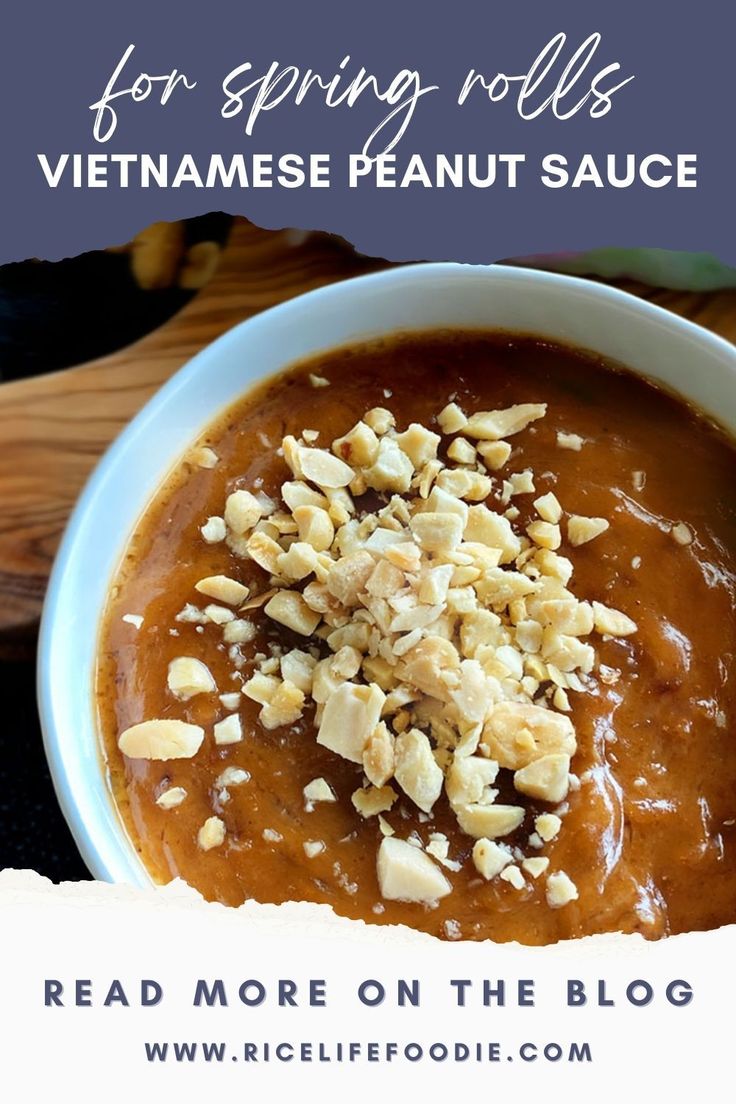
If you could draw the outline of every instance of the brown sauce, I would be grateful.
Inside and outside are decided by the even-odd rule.
[[[510,335],[440,332],[341,349],[294,369],[241,399],[204,438],[221,459],[211,471],[184,464],[147,510],[130,544],[103,625],[96,690],[102,734],[115,800],[147,868],[161,883],[180,875],[209,899],[223,902],[304,900],[330,904],[341,915],[379,923],[403,923],[443,937],[445,921],[457,921],[461,937],[538,944],[605,931],[640,931],[648,937],[715,927],[736,920],[736,711],[734,595],[736,587],[736,451],[725,435],[675,398],[625,371],[568,348]],[[575,881],[580,898],[558,911],[547,907],[541,880],[520,891],[499,880],[484,882],[470,861],[448,876],[455,890],[435,908],[380,900],[374,861],[381,836],[375,817],[364,821],[349,802],[362,770],[316,744],[308,713],[296,727],[267,732],[257,722],[258,705],[242,698],[243,743],[216,748],[210,726],[228,712],[212,694],[177,703],[166,690],[167,665],[176,655],[196,655],[209,665],[221,693],[240,687],[219,632],[174,621],[185,603],[199,601],[193,584],[204,575],[224,573],[265,586],[261,569],[235,558],[224,544],[204,545],[198,528],[208,516],[220,514],[228,492],[257,485],[276,498],[288,471],[276,452],[284,434],[319,429],[321,445],[343,434],[372,406],[390,407],[402,429],[412,420],[428,425],[452,395],[467,413],[525,402],[548,402],[547,417],[511,441],[514,447],[505,472],[533,468],[538,495],[553,490],[567,512],[609,518],[612,527],[602,539],[562,552],[573,560],[575,594],[622,609],[640,625],[635,637],[596,644],[600,662],[621,672],[618,682],[572,698],[578,748],[572,767],[586,782],[569,796],[563,831],[541,852]],[[141,720],[170,716],[204,724],[209,734],[195,759],[164,762],[124,759],[115,744],[120,731]],[[466,860],[473,841],[461,833],[443,795],[426,824],[408,800],[400,800],[386,817],[404,839],[411,831],[447,833],[451,856]],[[197,829],[213,813],[225,820],[225,845],[206,853],[197,848]],[[339,801],[305,811],[302,788],[319,775],[331,782]],[[227,765],[242,767],[252,776],[221,804],[214,780]],[[179,808],[163,811],[154,800],[167,784],[185,787],[189,796]],[[243,651],[250,658],[277,630],[258,615],[259,637]],[[671,523],[683,521],[694,532],[694,543],[683,547],[671,538]],[[557,447],[558,429],[587,439],[579,453]],[[516,497],[521,526],[533,518],[532,495]],[[323,839],[325,852],[307,860],[303,842]],[[332,381],[330,387],[315,390],[307,377],[312,370]],[[120,619],[126,612],[145,616],[140,631]],[[645,472],[644,489],[634,490],[633,472]],[[263,839],[264,828],[280,834],[278,842]]]

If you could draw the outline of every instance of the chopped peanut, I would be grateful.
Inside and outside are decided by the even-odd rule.
[[[536,499],[533,504],[541,519],[552,524],[558,524],[562,516],[562,507],[553,492],[548,493]]]
[[[671,528],[671,535],[677,544],[684,546],[691,544],[693,540],[693,534],[689,527],[680,521]]]
[[[297,447],[297,461],[300,474],[306,479],[314,483],[322,489],[329,488],[338,488],[347,486],[353,480],[353,473],[352,468],[337,456],[330,454],[327,450],[305,447]]]
[[[196,465],[204,469],[211,469],[217,466],[219,459],[216,453],[210,448],[206,446],[202,446],[193,450],[191,457],[192,462]]]
[[[216,747],[242,741],[241,695],[259,705],[259,722],[267,731],[294,725],[313,712],[319,746],[361,768],[351,798],[354,818],[376,818],[378,884],[383,898],[431,905],[453,890],[441,867],[457,872],[469,860],[467,847],[451,858],[448,837],[430,829],[434,809],[445,797],[461,831],[473,840],[472,864],[482,879],[499,879],[530,896],[550,864],[547,855],[526,855],[519,840],[530,802],[547,802],[563,814],[581,786],[570,765],[577,748],[574,696],[609,678],[588,638],[630,636],[638,627],[626,614],[597,602],[581,601],[571,589],[574,564],[561,554],[563,506],[551,489],[533,499],[534,515],[518,496],[535,495],[535,473],[528,469],[494,477],[513,455],[509,440],[546,415],[546,403],[527,403],[466,415],[452,397],[436,417],[438,431],[416,422],[398,429],[392,411],[376,406],[331,442],[311,428],[281,440],[285,477],[276,503],[260,487],[229,493],[220,516],[208,518],[199,531],[209,545],[226,541],[229,552],[267,573],[264,583],[247,579],[254,592],[231,575],[211,575],[196,582],[196,590],[214,601],[203,609],[188,604],[177,618],[200,632],[219,633],[234,667],[235,691],[218,696],[227,716],[209,722]],[[172,719],[135,725],[120,736],[120,748],[131,757],[171,759],[197,754],[205,729]],[[170,663],[167,685],[180,702],[218,689],[201,660],[185,655]],[[590,541],[611,527],[606,519],[567,515],[565,536],[574,548]],[[537,814],[525,846],[539,852],[562,830],[561,814]],[[546,876],[545,899],[555,909],[575,899],[578,891],[565,873]],[[329,781],[319,776],[303,787],[304,809],[339,800]],[[204,822],[196,839],[203,850],[223,845],[226,835],[224,822],[216,815]],[[410,804],[430,827],[426,847],[417,830],[403,840],[396,834]],[[219,775],[220,801],[228,802],[227,786],[248,782],[249,772],[230,766]],[[256,655],[243,653],[264,617],[272,622]],[[580,451],[584,438],[558,431],[559,448]],[[307,860],[327,851],[324,839],[301,841]],[[161,808],[175,808],[181,788],[170,787],[156,798]],[[672,539],[684,546],[694,537],[681,521],[671,527]],[[283,842],[281,832],[267,828],[262,837],[273,845]],[[513,784],[521,804],[498,802]],[[306,638],[300,647],[276,625]],[[555,485],[554,472],[539,476],[546,486]],[[312,375],[313,386],[328,386],[329,380]],[[382,816],[396,805],[392,825]]]
[[[549,865],[549,858],[540,856],[538,857],[529,857],[524,859],[521,864],[522,869],[536,880],[541,874],[545,872]]]
[[[229,745],[241,741],[243,737],[241,722],[238,714],[231,714],[214,725],[214,737],[216,745]]]
[[[581,451],[585,440],[577,434],[559,431],[556,436],[557,444],[559,448],[572,451]]]
[[[352,466],[363,467],[370,466],[376,459],[379,447],[379,441],[375,431],[365,422],[361,421],[354,426],[349,433],[333,442],[332,447],[333,452]]]
[[[187,701],[196,695],[203,693],[211,693],[217,688],[212,674],[202,661],[193,657],[180,657],[171,661],[168,668],[167,684],[173,695],[181,701]]]
[[[496,441],[515,434],[526,428],[533,421],[546,416],[546,404],[520,404],[506,409],[492,412],[481,412],[471,416],[464,430],[468,436],[485,440]]]
[[[456,403],[451,402],[441,411],[437,417],[437,421],[443,433],[448,435],[456,433],[464,429],[468,420],[463,412]]]
[[[298,527],[299,541],[311,546],[315,552],[322,552],[330,547],[334,539],[335,531],[333,523],[327,510],[317,506],[305,505],[295,508],[293,515]]]
[[[494,759],[503,767],[517,771],[545,755],[556,753],[572,756],[576,749],[575,731],[569,718],[551,710],[523,703],[501,702],[494,708],[484,730],[484,738]]]
[[[394,775],[397,782],[419,808],[430,813],[442,789],[444,778],[442,771],[434,759],[429,741],[426,735],[416,728],[399,734],[395,740],[395,768]]]
[[[192,758],[199,750],[204,739],[204,729],[196,725],[173,719],[149,720],[132,726],[122,732],[118,740],[118,746],[125,756],[133,759],[166,760],[184,758]]]
[[[378,788],[371,786],[367,788],[354,791],[351,798],[352,804],[362,817],[368,818],[390,810],[398,797],[395,792],[389,785]]]
[[[388,410],[379,406],[368,411],[363,419],[370,428],[379,436],[386,434],[396,425],[394,415]]]
[[[224,520],[227,528],[239,535],[243,534],[254,527],[263,515],[263,509],[258,500],[248,490],[238,490],[229,495],[225,505]]]
[[[383,720],[376,727],[368,739],[363,752],[363,765],[366,776],[373,785],[380,788],[393,776],[396,762],[395,749],[395,737]]]
[[[331,694],[326,703],[316,741],[355,763],[362,763],[365,748],[378,723],[386,695],[375,684],[367,686],[347,682],[342,684]]]
[[[462,538],[463,528],[461,519],[453,514],[427,512],[416,515],[411,522],[411,529],[414,538],[421,549],[428,552],[451,551],[459,545]]]
[[[621,612],[594,601],[592,605],[596,632],[616,637],[621,637],[631,635],[637,631],[637,623]]]
[[[482,804],[475,803],[456,807],[455,811],[461,829],[469,835],[479,839],[485,837],[491,839],[509,834],[518,828],[524,817],[524,808],[517,806],[494,804]]]
[[[205,595],[230,605],[237,605],[243,602],[248,596],[249,592],[248,587],[233,579],[223,575],[218,575],[205,578],[195,584],[195,589]]]
[[[470,442],[463,438],[457,437],[450,445],[447,452],[449,458],[461,464],[474,464],[477,453],[475,448]]]
[[[451,892],[451,885],[437,865],[422,851],[403,840],[393,837],[384,837],[378,851],[377,869],[380,891],[384,899],[431,904]]]
[[[513,856],[510,850],[504,845],[499,845],[494,841],[484,838],[476,839],[472,852],[473,863],[478,872],[487,880],[491,880],[501,873],[513,860]]]
[[[227,528],[224,518],[219,516],[213,516],[208,518],[205,524],[201,526],[200,531],[202,536],[206,543],[212,544],[219,543],[225,540],[227,533]]]
[[[548,842],[555,838],[559,832],[562,822],[559,816],[550,813],[546,813],[539,816],[535,819],[535,829],[543,841]]]
[[[562,537],[559,525],[542,520],[538,520],[531,523],[527,528],[527,533],[531,540],[540,547],[550,550],[555,551],[559,548],[562,542]]]
[[[333,790],[324,778],[316,778],[305,786],[303,792],[305,800],[308,804],[322,802],[334,803],[337,799]]]
[[[570,760],[567,754],[553,753],[535,760],[514,773],[514,786],[516,790],[533,798],[557,804],[567,796],[569,782]]]
[[[283,590],[277,592],[264,607],[264,612],[272,619],[302,635],[309,636],[313,633],[321,619],[319,614],[310,609],[300,592]]]
[[[156,800],[156,803],[160,808],[168,810],[177,807],[183,803],[187,796],[187,790],[181,787],[170,787],[162,792]]]
[[[606,519],[585,517],[573,514],[568,520],[567,528],[568,538],[571,544],[576,547],[590,542],[609,528],[609,523]]]
[[[226,833],[225,823],[219,817],[213,816],[207,819],[199,830],[197,838],[198,845],[202,850],[207,851],[222,845],[225,839]]]
[[[417,423],[412,423],[405,432],[396,435],[395,440],[397,445],[410,459],[415,470],[419,470],[424,464],[436,458],[437,449],[441,440],[440,436],[434,433]]]
[[[301,716],[306,695],[299,688],[287,680],[281,682],[268,702],[264,704],[259,714],[259,718],[264,727],[269,730],[294,724]]]
[[[482,458],[485,465],[490,471],[497,471],[501,469],[509,459],[512,450],[512,446],[508,442],[499,440],[500,441],[482,441],[478,442],[476,447],[478,452]]]
[[[579,898],[578,891],[576,886],[565,872],[560,871],[549,875],[547,879],[546,898],[550,908],[560,908]]]

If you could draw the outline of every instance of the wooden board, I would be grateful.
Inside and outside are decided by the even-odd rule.
[[[81,488],[105,448],[163,381],[208,343],[241,320],[309,289],[385,266],[383,262],[361,257],[327,237],[315,236],[296,246],[287,232],[264,232],[240,220],[236,225],[216,276],[182,311],[154,333],[115,354],[66,371],[0,386],[0,653],[7,655],[27,651],[34,639],[49,571],[64,526]],[[736,342],[736,292],[692,294],[621,285],[705,326]]]

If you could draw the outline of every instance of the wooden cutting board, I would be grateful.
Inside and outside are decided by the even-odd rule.
[[[241,320],[305,291],[385,266],[385,262],[359,257],[330,238],[316,235],[297,246],[288,232],[265,232],[238,220],[214,279],[178,314],[152,334],[113,355],[64,371],[0,386],[0,654],[10,656],[27,652],[33,645],[48,575],[61,534],[78,494],[102,452],[162,382],[204,346]],[[736,292],[697,294],[661,291],[623,283],[630,290],[691,319],[736,342]]]

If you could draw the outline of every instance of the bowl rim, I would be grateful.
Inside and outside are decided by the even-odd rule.
[[[109,788],[99,733],[95,722],[93,686],[89,686],[89,718],[96,736],[99,772],[98,785],[104,787],[110,814],[106,822],[90,822],[83,811],[85,795],[73,780],[69,767],[75,751],[79,754],[79,738],[65,730],[57,714],[54,697],[54,667],[51,658],[57,635],[65,631],[57,616],[69,565],[76,553],[79,529],[112,470],[148,421],[155,420],[176,393],[188,383],[213,356],[225,359],[230,348],[238,345],[244,332],[257,327],[286,325],[290,316],[313,304],[325,309],[345,295],[356,296],[385,284],[456,278],[459,274],[522,286],[532,281],[542,288],[555,286],[632,311],[711,348],[733,362],[736,374],[736,347],[719,335],[658,305],[612,286],[584,278],[515,265],[470,265],[453,262],[430,262],[391,267],[380,271],[336,281],[301,294],[244,319],[198,351],[153,394],[102,454],[78,497],[67,522],[49,577],[39,628],[36,677],[37,701],[45,752],[57,800],[83,860],[95,879],[150,887],[157,884],[139,857]],[[249,381],[249,389],[274,373],[265,371]],[[199,431],[218,416],[214,411],[198,424]],[[427,326],[405,326],[406,332],[426,330]],[[93,629],[99,634],[99,618]]]

